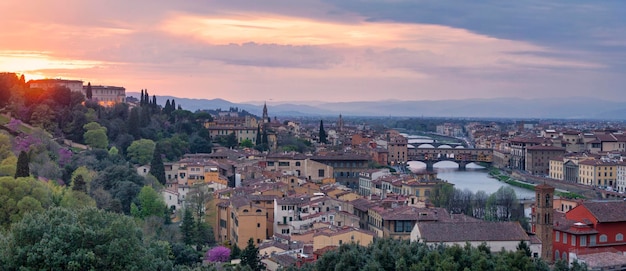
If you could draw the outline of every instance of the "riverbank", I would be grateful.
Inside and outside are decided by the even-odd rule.
[[[502,182],[504,182],[510,185],[529,190],[534,191],[536,184],[534,183],[530,183],[518,180],[495,168],[489,168],[489,175],[494,178]],[[583,195],[573,192],[565,190],[560,189],[556,189],[554,194],[560,197],[571,199],[586,199]]]

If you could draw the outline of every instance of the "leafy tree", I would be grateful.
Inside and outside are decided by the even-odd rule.
[[[52,204],[52,195],[50,190],[44,183],[37,180],[32,177],[15,178],[9,177],[0,177],[0,203],[0,227],[7,227],[10,223],[19,221],[26,213],[42,211],[47,208]]]
[[[141,231],[136,225],[132,218],[92,208],[86,208],[75,210],[59,208],[54,208],[42,213],[31,213],[18,223],[14,224],[7,236],[6,247],[0,256],[6,270],[148,270],[172,270],[173,264],[168,258],[169,254],[166,244],[155,242],[144,244]]]
[[[250,148],[254,147],[254,143],[249,139],[244,139],[240,144],[240,146],[246,148]]]
[[[320,120],[319,135],[319,142],[325,144],[327,143],[327,135],[324,129],[323,122],[323,120]]]
[[[192,266],[200,262],[201,258],[196,250],[190,246],[180,243],[173,243],[172,246],[172,252],[174,259],[174,264],[177,265]]]
[[[130,213],[130,208],[131,204],[135,199],[144,185],[144,180],[141,176],[137,175],[136,171],[124,165],[112,165],[103,169],[98,176],[91,184],[91,194],[97,202],[99,208],[104,208],[113,211],[122,211],[127,214]],[[109,193],[109,197],[105,195]],[[103,193],[105,191],[108,193]]]
[[[18,157],[17,162],[16,170],[14,178],[26,177],[30,176],[29,162],[29,158],[27,153],[25,151],[21,151]]]
[[[240,260],[241,258],[241,265],[244,266],[249,266],[252,270],[256,271],[260,270],[264,270],[264,266],[262,265],[260,260],[258,248],[255,246],[253,238],[250,238],[246,247],[241,253]],[[346,270],[344,269],[338,269],[341,270]]]
[[[16,174],[17,161],[17,157],[12,154],[11,155],[7,157],[3,160],[0,163],[0,176],[15,176]]]
[[[151,163],[150,172],[162,185],[165,185],[166,181],[164,164],[163,163],[162,159],[161,150],[158,143],[157,145],[156,143]]]
[[[68,190],[63,193],[62,201],[59,204],[59,206],[67,208],[79,208],[96,207],[96,203],[94,199],[84,192],[75,190]]]
[[[153,156],[154,150],[156,145],[155,142],[149,139],[142,139],[133,141],[127,150],[127,155],[132,163],[143,165],[148,164]]]
[[[162,196],[158,193],[150,186],[144,186],[141,190],[137,196],[138,202],[139,200],[138,212],[132,215],[141,218],[146,218],[152,216],[164,217],[166,208],[167,208]]]
[[[206,253],[205,258],[211,262],[226,262],[230,260],[230,254],[231,250],[229,248],[222,246],[218,246],[212,249],[211,249]]]
[[[107,147],[108,145],[107,129],[96,122],[91,122],[82,126],[86,131],[83,136],[85,143],[90,146],[94,148],[103,149]]]

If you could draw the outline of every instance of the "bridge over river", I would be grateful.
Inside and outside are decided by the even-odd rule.
[[[442,148],[409,148],[407,158],[410,161],[419,161],[425,163],[427,171],[433,171],[434,164],[443,161],[451,161],[455,162],[459,165],[459,169],[465,169],[468,163],[484,163],[491,164],[493,161],[493,150],[491,149]]]

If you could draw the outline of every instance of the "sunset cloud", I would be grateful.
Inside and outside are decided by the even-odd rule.
[[[559,96],[574,93],[585,96],[592,88],[594,94],[611,97],[626,80],[620,76],[626,69],[626,28],[617,26],[624,21],[618,13],[626,8],[626,4],[609,3],[564,5],[531,0],[520,3],[461,3],[454,1],[429,2],[368,0],[325,1],[321,0],[251,2],[241,0],[223,1],[184,1],[179,3],[163,0],[130,2],[119,0],[97,3],[75,0],[63,0],[58,3],[10,0],[0,2],[0,10],[11,10],[0,22],[7,31],[0,32],[0,70],[25,73],[33,77],[63,77],[126,87],[130,92],[147,87],[153,93],[199,98],[223,98],[235,101],[266,100],[270,95],[273,100],[333,99],[338,100],[372,100],[399,97],[422,99]],[[563,18],[587,18],[583,22]],[[571,27],[564,22],[576,22]]]

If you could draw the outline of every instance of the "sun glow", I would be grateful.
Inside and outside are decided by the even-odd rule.
[[[102,64],[101,62],[69,59],[61,59],[50,56],[48,52],[15,51],[0,51],[0,70],[5,70],[23,74],[30,79],[38,79],[54,77],[56,75],[51,71],[56,70],[67,70],[91,68]]]

